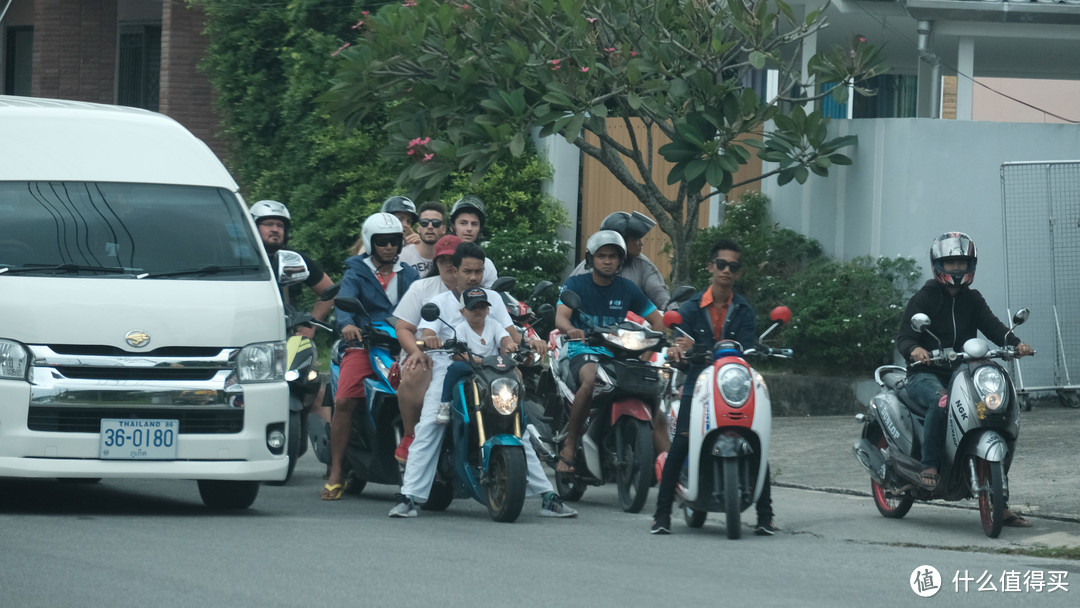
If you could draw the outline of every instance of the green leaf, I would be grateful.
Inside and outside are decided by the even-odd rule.
[[[723,182],[725,176],[729,174],[721,168],[719,163],[713,162],[708,164],[705,174],[706,181],[713,186],[717,186]]]
[[[759,70],[764,68],[765,64],[766,58],[765,54],[757,50],[753,50],[749,55],[748,60],[752,67]],[[762,3],[763,5],[766,3]]]
[[[852,159],[844,155],[840,154],[832,154],[827,158],[835,165],[852,165],[853,163]]]
[[[694,159],[686,164],[684,171],[684,179],[688,181],[693,181],[703,174],[708,165],[706,161],[702,159]]]
[[[804,166],[799,166],[795,168],[795,177],[796,181],[800,184],[804,184],[809,177],[809,173],[808,169]]]
[[[627,102],[630,108],[634,110],[638,110],[642,106],[642,101],[638,94],[634,91],[630,91],[627,96]]]
[[[586,118],[586,114],[579,114],[572,117],[563,132],[564,137],[568,143],[572,144],[581,133],[582,127]]]
[[[519,132],[514,135],[509,146],[511,154],[515,157],[521,156],[525,148],[525,140],[524,133]]]

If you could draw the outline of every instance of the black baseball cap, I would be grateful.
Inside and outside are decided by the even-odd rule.
[[[469,289],[462,293],[460,300],[462,307],[468,310],[473,310],[477,305],[484,304],[490,305],[486,292],[483,288],[475,287]]]

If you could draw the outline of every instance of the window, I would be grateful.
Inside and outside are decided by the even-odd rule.
[[[3,93],[8,95],[31,96],[32,55],[33,28],[29,26],[21,27],[9,27],[5,36],[6,46],[3,56],[6,60],[4,66],[4,72]]]
[[[117,91],[117,104],[135,107],[158,111],[159,97],[161,43],[161,25],[122,25],[119,34]]]

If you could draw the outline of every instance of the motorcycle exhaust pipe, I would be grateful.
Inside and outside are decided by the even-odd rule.
[[[533,424],[529,423],[526,428],[530,436],[530,442],[534,450],[537,454],[539,458],[549,464],[555,464],[557,457],[554,452],[553,446],[550,446],[540,439],[541,435]]]
[[[853,451],[856,457],[859,461],[869,472],[874,481],[880,484],[884,484],[886,475],[887,467],[885,460],[879,449],[864,438],[857,441],[853,444]]]

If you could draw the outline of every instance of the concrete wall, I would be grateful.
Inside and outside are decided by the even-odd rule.
[[[975,284],[998,315],[1005,317],[1004,260],[1000,165],[1012,161],[1069,160],[1080,158],[1080,125],[1027,124],[913,119],[833,120],[829,136],[858,135],[858,145],[845,151],[855,161],[851,167],[833,167],[828,178],[812,176],[803,187],[795,183],[779,188],[773,178],[763,183],[763,192],[772,199],[774,220],[820,241],[828,253],[844,260],[863,255],[914,257],[922,265],[925,277],[929,279],[928,249],[933,238],[944,231],[957,230],[969,233],[979,248],[980,260]]]

